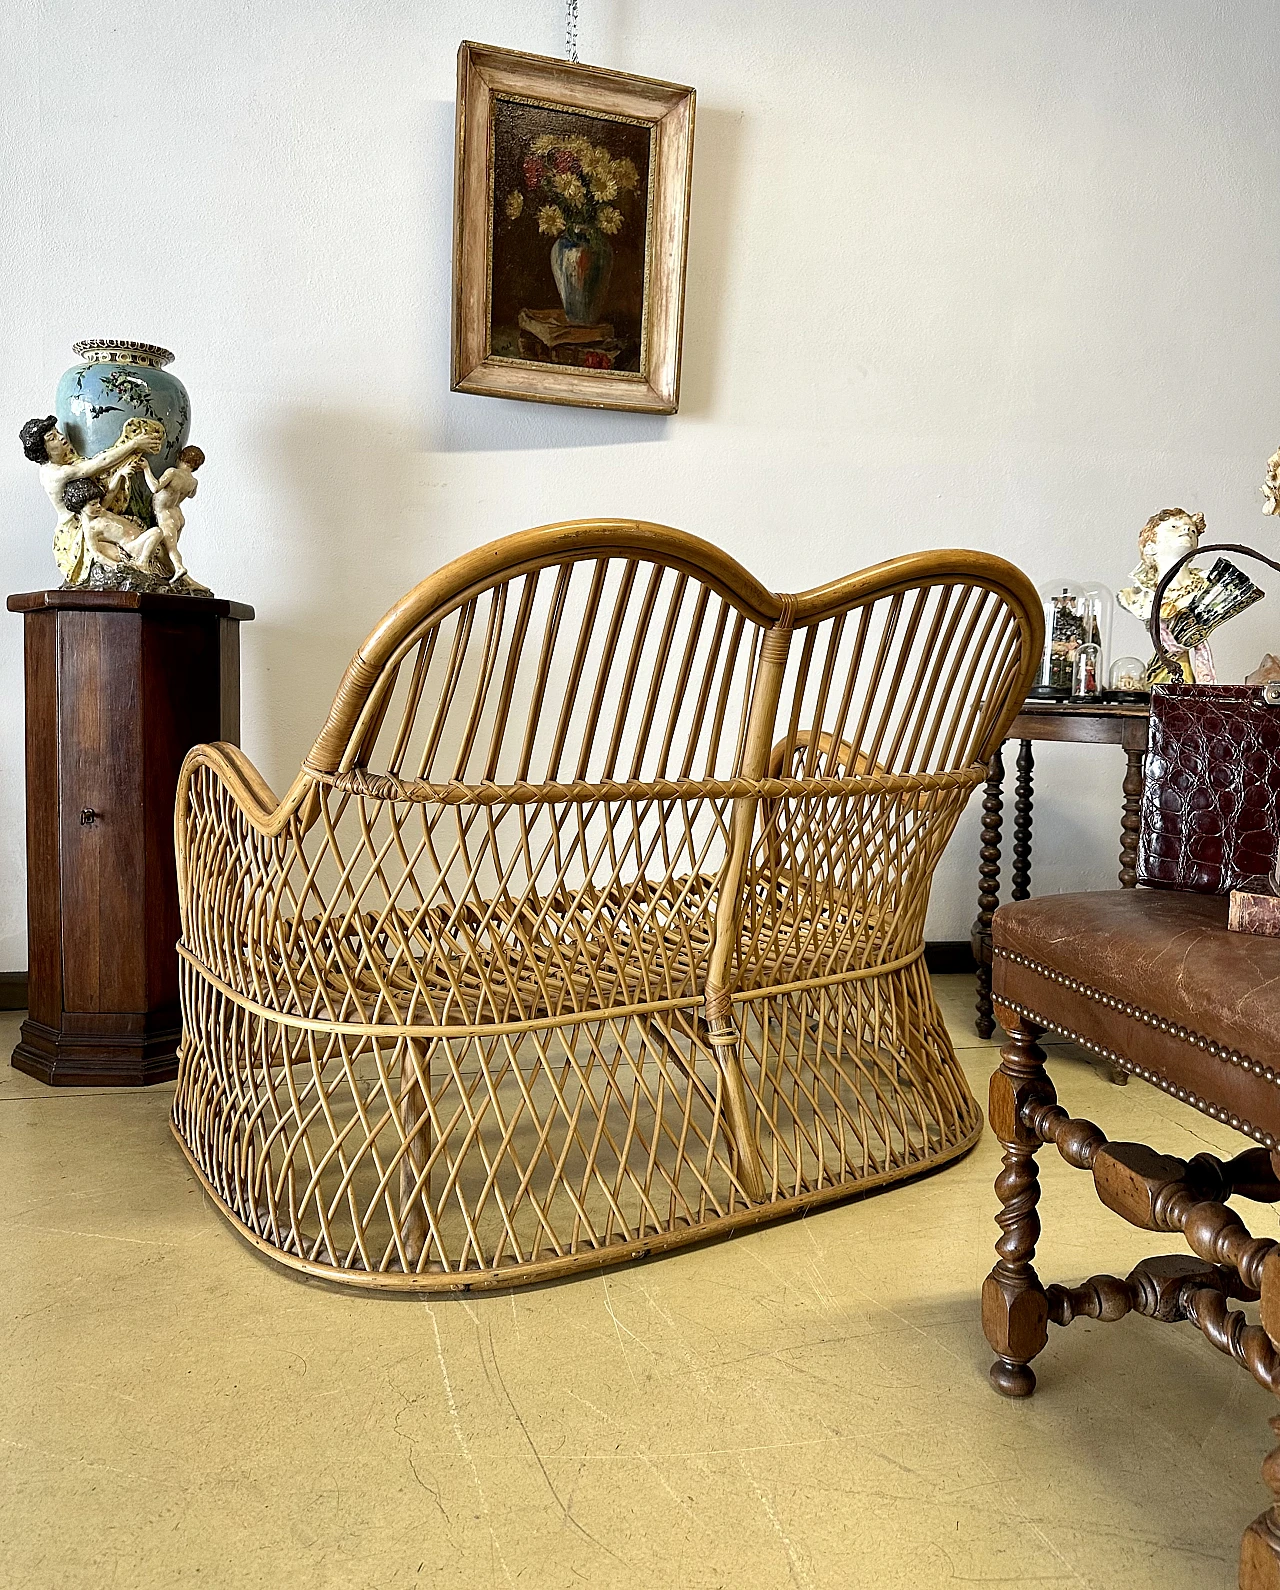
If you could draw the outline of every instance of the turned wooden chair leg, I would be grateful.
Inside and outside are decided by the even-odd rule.
[[[1248,1526],[1242,1541],[1239,1575],[1240,1590],[1280,1590],[1280,1446],[1265,1458],[1262,1468],[1263,1477],[1277,1499],[1261,1516]],[[1276,1436],[1280,1441],[1280,1415],[1269,1421]]]
[[[1004,1396],[1023,1397],[1033,1393],[1037,1379],[1028,1364],[1046,1345],[1048,1317],[1046,1295],[1032,1263],[1041,1225],[1036,1211],[1039,1187],[1035,1156],[1042,1142],[1021,1120],[1022,1109],[1034,1098],[1051,1104],[1056,1097],[1043,1065],[1045,1056],[1037,1041],[1043,1029],[1019,1017],[1001,1053],[1001,1068],[991,1077],[990,1122],[1004,1149],[1003,1166],[994,1186],[1002,1208],[996,1218],[1002,1232],[996,1244],[997,1262],[983,1285],[982,1304],[984,1334],[997,1356],[989,1372],[993,1387]]]

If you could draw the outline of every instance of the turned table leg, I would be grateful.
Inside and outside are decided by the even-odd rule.
[[[1011,879],[1011,898],[1015,901],[1029,898],[1030,892],[1033,791],[1033,773],[1034,763],[1031,740],[1021,740],[1016,762]]]
[[[1119,882],[1123,888],[1135,888],[1137,881],[1136,871],[1141,801],[1144,787],[1143,768],[1145,752],[1129,748],[1126,752],[1127,764],[1122,787],[1124,798],[1120,855]]]
[[[991,920],[999,904],[1000,852],[999,848],[1002,819],[1002,791],[1004,772],[1002,748],[998,746],[990,759],[984,793],[979,874],[979,912],[973,930],[977,975],[976,1031],[981,1038],[991,1037],[995,1026],[991,996]]]

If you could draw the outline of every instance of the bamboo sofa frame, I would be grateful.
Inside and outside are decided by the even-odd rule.
[[[714,545],[654,524],[604,520],[552,525],[479,547],[417,585],[376,626],[347,669],[323,728],[282,800],[232,744],[198,745],[184,762],[176,802],[183,1029],[172,1129],[204,1187],[243,1238],[293,1269],[366,1288],[429,1292],[533,1282],[656,1253],[881,1187],[954,1159],[975,1143],[983,1125],[938,1013],[921,957],[929,882],[946,841],[1024,695],[1041,655],[1041,604],[1023,573],[994,556],[951,550],[904,556],[800,595],[774,595]]]

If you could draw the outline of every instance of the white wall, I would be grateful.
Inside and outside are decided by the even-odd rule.
[[[681,413],[672,419],[601,414],[449,394],[448,351],[455,49],[463,36],[557,55],[564,39],[558,0],[276,0],[165,0],[158,6],[49,1],[6,7],[0,78],[0,324],[0,543],[7,590],[51,584],[51,513],[12,435],[28,415],[47,411],[74,339],[115,334],[173,347],[208,459],[184,548],[196,573],[259,612],[245,636],[245,746],[277,788],[288,782],[354,646],[401,590],[466,547],[521,527],[594,513],[647,516],[719,541],[775,588],[795,589],[920,545],[973,545],[1013,557],[1037,580],[1059,573],[1122,583],[1144,518],[1171,503],[1202,509],[1221,538],[1280,543],[1258,506],[1264,460],[1280,440],[1280,12],[1271,0],[845,0],[691,5],[688,0],[581,0],[582,59],[693,84],[699,95]],[[1045,748],[1038,801],[1037,888],[1103,887],[1114,879],[1121,759],[1118,750]],[[19,618],[4,615],[0,634],[0,969],[25,965]],[[973,913],[974,809],[938,877],[930,937],[963,937]],[[1219,650],[1229,678],[1280,644],[1280,605],[1270,602],[1239,621]]]

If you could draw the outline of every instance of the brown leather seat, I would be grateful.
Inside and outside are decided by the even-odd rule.
[[[1130,889],[1030,899],[1002,906],[993,919],[993,1001],[1073,1040],[1273,1149],[1280,1143],[1280,1032],[1280,940],[1227,932],[1227,898],[1165,890]]]

